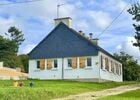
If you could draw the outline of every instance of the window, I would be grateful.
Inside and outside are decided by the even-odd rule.
[[[92,62],[91,58],[87,58],[87,66],[92,66]]]
[[[37,61],[37,68],[40,69],[40,61]]]
[[[112,60],[111,62],[111,72],[115,71],[114,70],[114,64]]]
[[[75,69],[77,68],[77,59],[78,58],[74,57],[72,59],[72,68]]]
[[[84,57],[80,57],[79,60],[79,64],[80,68],[85,68],[85,66],[86,58]]]
[[[119,65],[120,69],[120,73],[119,73],[121,76],[122,72],[122,67],[123,66]]]
[[[45,69],[45,59],[41,59],[37,61],[37,68],[43,70]]]
[[[57,68],[58,67],[57,60],[54,60],[54,68]]]
[[[68,59],[67,62],[68,60],[68,67],[72,67],[72,59]]]
[[[109,65],[108,58],[105,58],[105,68],[108,72],[109,70]]]
[[[106,63],[105,58],[102,54],[101,57],[101,69],[105,70],[106,66]]]
[[[103,69],[103,56],[101,54],[101,69]]]
[[[114,73],[117,74],[117,63],[114,63]]]
[[[52,59],[47,59],[47,69],[50,70],[52,69],[53,61]]]
[[[109,62],[109,72],[111,72],[111,60],[107,61]]]

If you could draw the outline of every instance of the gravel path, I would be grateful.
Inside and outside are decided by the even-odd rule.
[[[114,88],[102,90],[102,91],[88,92],[75,95],[71,95],[67,97],[55,99],[53,100],[95,100],[99,98],[107,96],[120,94],[125,92],[133,90],[140,89],[140,84],[132,84],[134,85],[129,85],[121,86]]]

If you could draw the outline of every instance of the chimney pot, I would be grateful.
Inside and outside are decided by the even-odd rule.
[[[93,34],[94,33],[89,33],[89,39],[92,40]]]
[[[83,33],[80,29],[79,33],[82,34]]]
[[[95,45],[98,45],[98,40],[100,39],[97,38],[95,38],[91,40]]]
[[[79,34],[84,36],[83,30],[82,32],[80,29]]]

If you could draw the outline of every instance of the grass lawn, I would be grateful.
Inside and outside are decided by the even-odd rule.
[[[110,96],[99,99],[100,100],[140,100],[140,89],[132,91],[131,91],[121,94],[113,96]]]
[[[11,80],[7,81],[0,81],[0,100],[51,100],[49,99],[55,98],[67,96],[71,94],[75,94],[85,92],[91,91],[95,91],[105,89],[114,87],[122,85],[131,84],[136,82],[124,82],[120,83],[112,82],[99,83],[93,82],[81,82],[69,81],[55,80],[51,80],[45,81],[47,80],[42,81],[38,80],[30,80],[23,81],[24,83],[24,87],[13,87],[13,81]],[[31,89],[29,86],[29,82],[31,81],[35,84],[34,85]]]

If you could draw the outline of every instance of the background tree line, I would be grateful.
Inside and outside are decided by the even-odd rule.
[[[121,52],[117,54],[116,52],[114,55],[116,58],[117,59],[122,63],[123,73],[123,80],[128,81],[133,81],[140,80],[140,66],[137,61],[137,60],[134,59],[133,56],[129,56],[131,55],[124,53],[126,52]]]
[[[129,80],[131,81],[140,80],[140,66],[137,61],[137,60],[134,59],[133,56],[130,55],[125,53],[126,52],[121,52],[117,54],[116,52],[114,55],[116,58],[117,59],[122,63],[123,71],[123,79],[129,81]],[[140,6],[139,2],[137,3],[136,3],[132,5],[131,6],[127,11],[128,11],[128,13],[132,15],[132,20],[134,20],[134,24],[133,25],[135,30],[135,34],[134,38],[136,39],[136,42],[133,43],[134,46],[139,47],[140,50],[140,23],[139,25],[140,19]]]
[[[28,56],[26,55],[17,55],[19,47],[25,39],[24,40],[24,35],[22,34],[22,30],[21,32],[18,28],[14,27],[11,27],[9,28],[7,33],[5,33],[5,36],[0,35],[0,61],[4,62],[4,66],[12,68],[21,68],[22,71],[27,72],[28,72]]]

